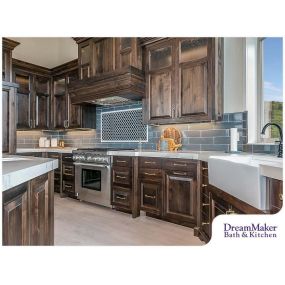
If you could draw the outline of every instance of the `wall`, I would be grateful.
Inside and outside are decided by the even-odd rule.
[[[263,146],[247,145],[247,112],[237,112],[235,113],[225,113],[222,121],[216,122],[188,124],[153,126],[149,126],[148,133],[149,139],[148,143],[143,143],[143,149],[156,149],[160,137],[163,130],[167,127],[171,126],[180,130],[183,138],[182,140],[183,150],[202,151],[229,151],[230,137],[229,129],[233,127],[237,127],[241,138],[237,148],[241,151],[254,152],[273,153],[277,153],[277,146]],[[59,139],[64,139],[66,146],[71,146],[81,148],[90,148],[95,147],[100,148],[138,148],[138,143],[101,143],[101,134],[100,125],[101,112],[108,110],[110,111],[115,110],[132,108],[142,106],[139,104],[114,107],[101,107],[97,108],[96,122],[97,126],[97,130],[85,131],[68,131],[63,133],[55,132],[27,131],[17,131],[17,148],[33,147],[38,147],[38,140],[40,136],[55,137]]]
[[[246,76],[245,67],[246,62],[245,59],[245,38],[224,38],[224,113],[242,112],[246,110],[245,101],[245,74]]]

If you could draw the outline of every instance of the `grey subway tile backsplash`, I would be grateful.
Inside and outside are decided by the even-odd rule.
[[[182,150],[197,151],[223,151],[228,152],[230,148],[230,133],[229,128],[237,127],[240,134],[240,140],[238,144],[238,150],[253,153],[269,153],[273,154],[277,153],[277,145],[251,145],[247,144],[247,111],[235,113],[224,113],[222,121],[201,123],[166,125],[155,126],[151,125],[148,128],[148,142],[142,144],[142,149],[156,149],[159,140],[163,130],[168,127],[174,127],[180,130],[182,134]],[[97,107],[96,115],[97,129],[89,131],[69,131],[62,133],[57,131],[53,132],[29,131],[17,131],[17,148],[31,148],[38,147],[38,141],[41,136],[54,137],[64,140],[66,146],[86,148],[98,147],[105,148],[138,148],[138,143],[125,143],[119,142],[101,143],[101,115],[102,111],[121,110],[141,107],[141,103],[137,103],[127,105],[107,107]]]

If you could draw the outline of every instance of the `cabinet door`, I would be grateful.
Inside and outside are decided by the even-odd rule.
[[[54,83],[53,87],[54,93],[54,124],[55,128],[63,128],[67,127],[66,123],[67,119],[67,107],[66,86],[66,80],[65,76],[54,79]]]
[[[270,213],[274,214],[275,213],[279,212],[282,207],[283,201],[283,181],[270,178],[268,178],[267,181],[267,185],[269,192],[269,201]]]
[[[15,192],[19,192],[15,197],[5,202],[4,193],[3,196],[3,225],[2,229],[3,235],[3,242],[2,240],[3,245],[29,245],[29,236],[28,213],[28,200],[27,183],[24,184],[13,189],[8,190],[11,194],[11,191]]]
[[[140,180],[140,184],[141,202],[141,210],[143,210],[150,213],[159,214],[161,213],[161,183],[144,180]]]
[[[91,75],[91,51],[92,45],[90,41],[79,44],[79,67],[80,79],[82,79],[89,78]]]
[[[93,43],[93,71],[92,75],[94,76],[107,72],[114,70],[114,62],[115,60],[113,52],[114,48],[114,38],[107,38]]]
[[[165,184],[165,191],[164,212],[164,216],[171,219],[175,219],[182,222],[184,221],[196,224],[197,210],[197,193],[196,178],[186,175],[182,171],[180,177],[180,172],[172,171],[166,171]]]
[[[173,50],[172,41],[170,41],[165,43],[151,47],[147,49],[146,68],[146,95],[148,111],[148,120],[151,122],[159,122],[163,121],[168,120],[174,117],[174,103],[173,99],[174,93],[174,83],[173,60]]]
[[[31,191],[30,195],[31,207],[30,228],[31,226],[30,233],[31,245],[45,245],[49,244],[49,239],[48,241],[49,236],[48,231],[49,233],[49,221],[48,210],[49,204],[48,198],[49,194],[48,183],[48,178],[47,174],[39,177],[31,181],[30,191]]]
[[[16,125],[17,129],[25,129],[32,128],[34,127],[31,109],[32,109],[32,100],[30,90],[30,76],[25,74],[19,73],[15,73],[15,78],[14,79],[17,84],[19,84],[19,86],[16,98]]]
[[[9,152],[9,114],[10,116],[9,109],[9,91],[7,90],[2,90],[2,152]]]
[[[185,39],[179,41],[179,66],[178,70],[179,74],[179,82],[178,95],[176,107],[177,111],[176,116],[182,120],[189,121],[196,121],[211,120],[212,105],[211,80],[211,73],[209,73],[211,62],[209,59],[209,53],[211,41],[204,38],[198,39]]]
[[[69,128],[77,128],[81,127],[81,112],[82,110],[80,105],[77,105],[71,104],[71,102],[69,94],[67,94],[68,100],[68,120],[67,124]],[[72,71],[74,72],[69,72],[67,76],[67,82],[69,83],[73,81],[74,80],[78,79],[78,71],[76,70]]]
[[[37,76],[35,80],[35,93],[36,97],[35,108],[35,124],[36,128],[41,128],[41,129],[50,127],[49,126],[50,108],[50,82],[49,78],[41,77]]]

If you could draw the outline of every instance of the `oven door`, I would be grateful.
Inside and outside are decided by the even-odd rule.
[[[90,202],[109,207],[111,207],[110,182],[110,165],[99,165],[84,163],[74,163],[75,167],[75,191],[77,192],[79,200]]]

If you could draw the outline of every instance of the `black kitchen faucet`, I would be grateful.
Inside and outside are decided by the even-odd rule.
[[[267,123],[263,128],[261,132],[261,134],[265,135],[265,129],[266,131],[267,127],[272,126],[276,126],[278,128],[280,140],[276,142],[279,142],[278,150],[278,154],[277,157],[281,157],[282,159],[283,155],[283,135],[282,130],[280,126],[281,125],[279,125],[275,123]]]

